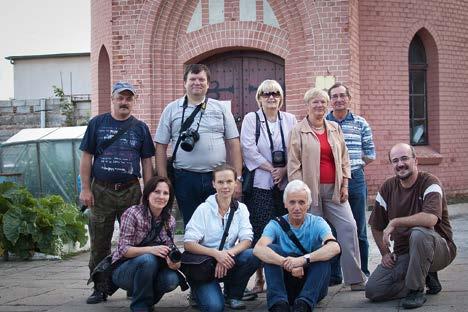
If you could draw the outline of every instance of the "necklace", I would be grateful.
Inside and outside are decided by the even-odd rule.
[[[312,122],[309,119],[309,117],[307,117],[307,121],[308,121],[310,127],[314,130],[319,131],[324,130],[324,126],[322,123],[322,126],[318,127],[314,126]]]

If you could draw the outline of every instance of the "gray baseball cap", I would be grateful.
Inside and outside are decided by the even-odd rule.
[[[135,94],[135,90],[132,84],[131,84],[127,82],[116,82],[112,87],[112,95],[120,93],[123,91],[127,90],[133,93],[134,96]]]

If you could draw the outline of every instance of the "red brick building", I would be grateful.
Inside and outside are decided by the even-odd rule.
[[[111,81],[127,80],[136,85],[138,93],[136,115],[147,122],[154,133],[164,105],[183,94],[182,72],[184,64],[198,62],[209,64],[213,74],[209,97],[231,100],[232,111],[239,119],[255,107],[254,95],[257,85],[266,78],[276,78],[286,89],[286,110],[302,118],[306,112],[302,97],[306,90],[315,85],[325,87],[334,81],[344,82],[351,87],[353,110],[366,118],[372,127],[379,157],[366,170],[371,195],[375,195],[376,190],[385,177],[392,174],[387,158],[387,152],[392,145],[398,142],[414,143],[419,156],[420,167],[439,176],[450,193],[468,193],[468,124],[459,117],[468,112],[468,90],[465,86],[468,72],[468,2],[452,0],[348,0],[145,0],[92,0],[92,45],[91,49],[93,114],[109,111]]]

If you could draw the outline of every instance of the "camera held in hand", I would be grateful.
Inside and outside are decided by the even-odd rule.
[[[272,154],[272,166],[276,168],[279,167],[285,167],[286,165],[286,155],[284,151],[273,151]]]
[[[174,263],[180,262],[181,260],[182,254],[177,247],[178,246],[173,245],[169,247],[171,248],[171,249],[168,255],[169,259]]]
[[[197,130],[194,130],[190,128],[185,131],[181,133],[181,141],[180,146],[183,150],[187,152],[191,152],[192,151],[194,147],[196,142],[199,140],[200,136]]]

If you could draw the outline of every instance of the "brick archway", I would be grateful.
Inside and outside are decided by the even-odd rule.
[[[97,80],[98,88],[98,102],[97,113],[101,114],[109,111],[111,105],[110,101],[111,87],[111,81],[110,62],[106,47],[103,44],[99,52],[98,63],[98,82]]]

